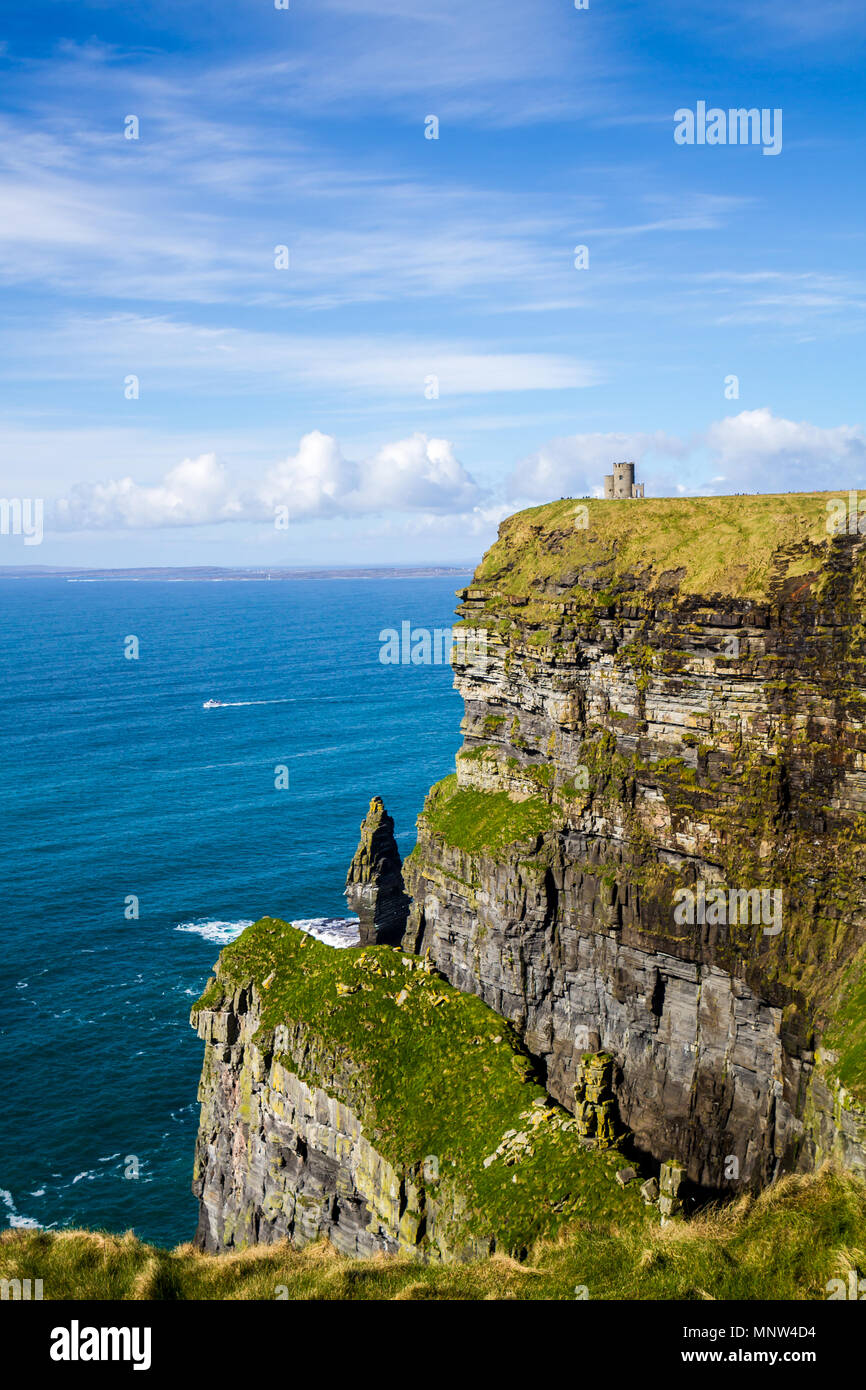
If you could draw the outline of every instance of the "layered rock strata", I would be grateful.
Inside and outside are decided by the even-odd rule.
[[[424,1252],[445,1259],[450,1254],[448,1235],[460,1214],[454,1205],[428,1198],[423,1179],[423,1164],[415,1174],[396,1168],[368,1141],[362,1117],[336,1097],[346,1086],[338,1065],[314,1047],[316,1084],[310,1084],[293,1070],[292,1047],[298,1048],[310,1066],[310,1042],[287,1029],[277,1029],[272,1046],[253,1043],[261,1019],[261,999],[253,984],[237,989],[218,1011],[203,1009],[194,1020],[207,1048],[198,1099],[202,1105],[193,1186],[200,1207],[195,1246],[210,1252],[287,1239],[300,1247],[323,1236],[344,1255],[418,1254],[420,1236],[425,1235]],[[464,1240],[457,1245],[461,1255],[490,1253],[491,1245]]]
[[[614,1180],[621,1158],[582,1137],[575,1119],[546,1096],[508,1026],[477,999],[454,990],[425,961],[385,946],[336,950],[275,919],[262,919],[225,950],[191,1018],[206,1046],[199,1096],[201,1108],[193,1188],[201,1206],[196,1244],[209,1252],[286,1239],[300,1245],[323,1236],[346,1254],[400,1253],[426,1262],[466,1259],[499,1250],[518,1255],[539,1235],[552,1235],[578,1215],[614,1218],[621,1223],[645,1219],[638,1196],[619,1193]]]
[[[510,518],[461,600],[461,616],[473,639],[457,645],[464,741],[455,772],[431,790],[419,819],[417,848],[402,866],[389,815],[374,797],[346,883],[367,947],[337,952],[267,918],[226,949],[193,1018],[206,1044],[194,1186],[202,1205],[197,1244],[208,1251],[287,1237],[300,1245],[323,1234],[346,1253],[405,1252],[421,1260],[462,1259],[494,1249],[517,1253],[578,1218],[619,1224],[676,1217],[691,1184],[717,1193],[758,1186],[831,1157],[866,1175],[866,571],[866,544],[857,531],[826,532],[827,497],[801,497],[555,504]],[[621,1155],[659,1167],[659,1180],[634,1181]]]
[[[360,945],[396,943],[401,940],[406,925],[408,906],[402,875],[402,862],[394,834],[394,821],[385,809],[382,799],[376,795],[371,800],[367,815],[361,825],[361,838],[348,872],[345,893],[349,907],[360,919]]]
[[[866,676],[862,614],[866,558],[860,535],[827,535],[825,497],[644,501],[639,508],[562,502],[509,519],[462,599],[460,615],[475,634],[472,659],[456,672],[466,711],[456,775],[434,789],[419,820],[419,843],[403,870],[412,905],[405,944],[429,955],[446,977],[510,1019],[544,1068],[549,1092],[573,1109],[582,1054],[603,1049],[614,1058],[618,1112],[648,1158],[680,1157],[691,1181],[715,1190],[765,1184],[783,1169],[809,1167],[830,1155],[866,1171],[866,1121],[857,999],[866,935]]]

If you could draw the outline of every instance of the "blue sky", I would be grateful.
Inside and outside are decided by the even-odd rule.
[[[595,0],[583,11],[568,0],[291,0],[287,11],[266,0],[116,4],[114,0],[36,0],[3,9],[0,31],[0,282],[3,300],[0,399],[0,493],[46,500],[43,544],[0,535],[0,564],[300,564],[458,562],[479,556],[509,510],[553,497],[592,494],[613,459],[635,458],[648,495],[856,487],[864,475],[863,336],[866,308],[864,178],[866,11],[855,1],[720,4]],[[757,145],[676,145],[674,111],[698,105],[782,110],[783,149],[768,158]],[[589,267],[575,268],[575,246],[588,247]],[[427,117],[438,117],[439,139],[425,139]],[[138,117],[138,140],[124,138],[128,116]],[[289,268],[276,268],[275,247],[288,247]]]

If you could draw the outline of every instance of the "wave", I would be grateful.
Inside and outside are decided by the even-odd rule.
[[[340,948],[355,946],[359,944],[359,918],[328,918],[294,919],[292,924],[297,928],[306,932],[326,944]]]
[[[310,919],[293,919],[292,925],[326,944],[340,948],[354,946],[359,943],[359,922],[356,917],[344,918],[319,917]],[[214,944],[226,945],[233,941],[252,923],[252,919],[225,921],[217,919],[204,919],[180,924],[176,927],[177,931],[195,934]]]
[[[180,932],[198,934],[208,941],[220,945],[226,945],[237,938],[248,926],[252,925],[254,919],[227,921],[216,919],[207,919],[179,924],[175,929]]]
[[[33,1219],[20,1215],[17,1210],[12,1194],[8,1190],[0,1189],[0,1201],[5,1207],[8,1213],[7,1219],[10,1227],[25,1229],[39,1229],[39,1223]]]

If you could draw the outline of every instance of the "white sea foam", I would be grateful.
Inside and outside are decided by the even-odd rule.
[[[39,1223],[33,1219],[20,1215],[17,1210],[12,1194],[8,1190],[0,1189],[0,1200],[7,1209],[9,1226],[14,1228],[31,1229],[39,1229]]]
[[[204,919],[180,924],[175,929],[181,932],[197,934],[210,942],[221,945],[225,945],[236,939],[248,926],[252,925],[253,919],[230,921],[215,919]]]
[[[359,941],[359,922],[357,918],[338,918],[318,917],[310,919],[293,919],[293,925],[329,945],[336,947],[348,947],[357,945]],[[227,921],[215,919],[204,919],[177,925],[176,930],[199,935],[209,942],[220,945],[226,945],[235,940],[247,926],[253,925],[251,920]]]
[[[326,944],[336,947],[347,947],[359,945],[359,919],[354,918],[331,918],[293,919],[293,926],[306,932]]]

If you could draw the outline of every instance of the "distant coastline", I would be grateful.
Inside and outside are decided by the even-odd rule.
[[[70,582],[192,582],[254,582],[314,579],[407,579],[472,575],[476,562],[468,562],[464,565],[292,568],[190,567],[144,567],[87,569],[44,566],[0,566],[0,578],[21,580],[64,579]]]

